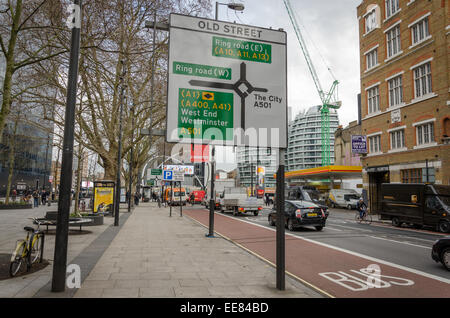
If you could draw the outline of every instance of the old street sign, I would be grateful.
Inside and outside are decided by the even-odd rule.
[[[267,146],[285,148],[287,143],[286,32],[175,14],[170,15],[170,24],[169,73],[167,119],[167,142],[174,142],[231,145]]]

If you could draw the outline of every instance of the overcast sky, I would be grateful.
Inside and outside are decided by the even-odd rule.
[[[331,69],[335,77],[339,82],[339,99],[343,102],[338,112],[340,124],[346,126],[350,122],[357,119],[357,95],[360,91],[359,56],[359,42],[357,8],[362,0],[290,0],[315,67],[323,89],[327,91],[332,85],[333,79],[327,67]],[[321,102],[287,12],[283,0],[234,0],[245,5],[245,10],[241,12],[236,12],[223,5],[219,5],[219,20],[277,29],[282,28],[288,33],[287,49],[288,87],[288,106],[292,108],[293,117],[301,111],[315,105],[321,104]],[[234,2],[230,0],[224,0],[223,3]],[[226,169],[228,165],[219,165]]]

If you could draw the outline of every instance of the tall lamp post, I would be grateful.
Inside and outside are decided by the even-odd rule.
[[[214,221],[215,199],[215,192],[214,188],[215,174],[214,170],[215,162],[214,164],[215,156],[215,147],[216,146],[212,145],[211,160],[211,183],[210,188],[209,219],[209,232],[205,237],[214,237]],[[237,11],[244,11],[244,5],[237,3],[224,3],[216,2],[215,7],[215,20],[218,20],[218,11],[219,5],[226,5],[230,9]]]
[[[120,199],[121,181],[120,174],[121,176],[121,167],[122,163],[121,159],[122,145],[122,117],[123,107],[125,96],[125,88],[124,79],[126,72],[126,64],[124,60],[121,61],[123,68],[121,78],[121,99],[120,104],[119,123],[119,127],[118,150],[117,163],[116,182],[114,212],[114,226],[119,226]]]
[[[132,176],[133,162],[134,134],[134,104],[130,107],[130,111],[132,118],[132,122],[131,141],[130,155],[129,168],[129,186],[128,193],[129,191],[128,200],[128,212],[132,211],[131,210],[131,206],[132,198],[131,200],[132,192]]]

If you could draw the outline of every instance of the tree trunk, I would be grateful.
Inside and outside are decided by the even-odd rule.
[[[4,127],[5,127],[7,116],[9,115],[12,101],[11,98],[12,82],[12,78],[14,71],[14,58],[16,42],[17,42],[18,30],[20,23],[20,19],[22,12],[22,0],[18,0],[15,13],[13,17],[13,22],[10,35],[10,39],[8,45],[8,50],[5,55],[6,63],[6,67],[4,79],[3,90],[3,97],[2,106],[0,112],[0,143],[2,143]]]
[[[11,189],[14,166],[15,146],[15,141],[17,130],[17,129],[19,118],[17,117],[14,123],[14,127],[13,132],[10,137],[10,141],[9,160],[9,169],[6,194],[5,203],[6,204],[10,203],[9,202],[10,193]]]

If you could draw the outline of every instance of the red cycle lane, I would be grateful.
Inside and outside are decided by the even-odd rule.
[[[351,253],[318,244],[305,239],[286,235],[286,271],[313,286],[319,291],[337,298],[357,297],[370,298],[392,298],[396,297],[407,298],[450,298],[450,287],[449,280],[432,278],[422,275],[418,272],[410,271],[362,257]],[[220,214],[215,214],[214,221],[214,228],[215,232],[242,246],[252,252],[272,263],[276,264],[276,231],[255,225]],[[187,210],[183,213],[207,227],[209,226],[209,212],[205,210]]]

